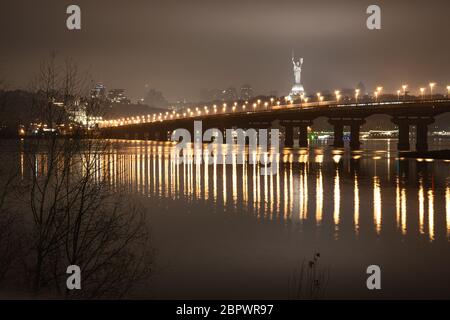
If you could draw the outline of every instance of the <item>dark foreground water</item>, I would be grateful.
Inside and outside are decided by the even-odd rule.
[[[394,141],[365,141],[362,153],[338,152],[324,145],[313,145],[308,152],[294,149],[284,149],[280,155],[280,164],[276,175],[260,175],[261,167],[250,164],[177,164],[172,155],[172,145],[145,141],[116,141],[110,152],[103,155],[99,164],[114,186],[125,186],[128,192],[142,202],[150,219],[156,255],[155,271],[150,286],[139,289],[138,297],[151,298],[289,298],[293,275],[303,261],[309,260],[316,251],[320,253],[320,269],[330,274],[322,298],[450,298],[450,162],[425,160],[398,160]],[[366,286],[366,267],[374,264],[381,267],[381,290],[369,291]],[[435,148],[447,148],[444,143]]]

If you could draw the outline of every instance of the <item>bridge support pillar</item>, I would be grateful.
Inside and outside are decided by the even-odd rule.
[[[399,133],[398,134],[398,150],[401,151],[405,151],[410,150],[409,135],[409,130],[410,124],[406,122],[401,122],[399,123],[398,124],[398,129]]]
[[[366,121],[362,120],[360,121],[353,121],[350,125],[350,146],[351,150],[359,150],[361,146],[360,137],[360,131],[361,125]]]
[[[308,148],[308,125],[306,124],[300,124],[299,127],[299,147],[302,148]]]
[[[287,147],[293,147],[294,143],[294,127],[291,125],[284,125],[285,131],[285,141],[284,146]]]
[[[350,135],[350,146],[351,150],[359,150],[360,148],[360,126],[358,125],[352,125],[350,129],[351,130]]]
[[[335,125],[334,126],[334,136],[333,147],[338,148],[343,148],[344,146],[343,134],[343,130],[344,126],[342,122],[336,122],[331,124]]]
[[[427,151],[428,149],[428,125],[429,123],[425,121],[422,121],[417,123],[416,128],[416,150],[419,151]]]

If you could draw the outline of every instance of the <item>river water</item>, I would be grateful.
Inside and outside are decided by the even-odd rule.
[[[111,151],[103,155],[99,164],[113,186],[125,187],[129,194],[143,205],[150,220],[156,257],[154,273],[149,285],[140,287],[137,296],[148,298],[241,298],[255,299],[266,298],[280,299],[292,298],[290,291],[296,271],[316,253],[320,253],[319,271],[328,275],[320,298],[450,298],[450,163],[443,161],[398,159],[395,140],[366,140],[360,153],[332,150],[328,141],[313,143],[308,151],[284,148],[279,156],[280,163],[274,175],[261,175],[261,166],[236,161],[225,166],[214,161],[208,164],[178,163],[173,157],[173,144],[142,141],[114,141]],[[369,276],[366,272],[368,265],[378,265],[381,270],[381,290],[368,290],[366,280]],[[433,143],[432,148],[447,148],[446,143]]]

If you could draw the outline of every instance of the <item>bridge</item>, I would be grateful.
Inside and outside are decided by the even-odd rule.
[[[355,150],[360,149],[360,128],[365,122],[367,117],[378,114],[389,116],[398,129],[398,151],[405,151],[410,150],[410,126],[414,126],[416,130],[416,151],[428,151],[428,126],[433,123],[437,115],[450,111],[450,99],[416,100],[372,102],[359,103],[355,102],[343,103],[336,101],[326,101],[281,105],[258,104],[237,106],[233,105],[230,111],[228,106],[210,108],[206,107],[188,111],[181,114],[174,112],[158,116],[154,115],[140,116],[124,119],[104,121],[100,126],[100,137],[111,139],[132,139],[169,141],[171,133],[177,129],[188,129],[194,137],[194,121],[202,121],[203,130],[216,128],[224,133],[226,129],[236,128],[247,129],[270,129],[278,119],[280,125],[284,127],[284,145],[290,147],[294,145],[294,132],[298,132],[299,147],[308,148],[307,132],[318,117],[326,117],[334,129],[334,137],[333,146],[337,148],[344,148],[344,126],[350,127],[350,149]]]

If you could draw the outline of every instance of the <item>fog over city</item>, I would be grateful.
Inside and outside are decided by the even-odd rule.
[[[42,0],[39,6],[31,5],[29,0],[1,1],[0,8],[0,35],[5,46],[0,55],[0,70],[8,76],[8,84],[14,88],[24,88],[41,60],[47,57],[50,50],[56,50],[61,57],[71,56],[81,68],[89,70],[92,78],[110,88],[125,88],[132,101],[144,97],[150,87],[160,90],[169,101],[184,99],[199,101],[202,89],[222,89],[232,85],[238,88],[245,83],[251,84],[257,94],[277,93],[282,96],[288,94],[292,81],[290,57],[292,51],[304,58],[303,81],[307,92],[347,87],[354,88],[361,80],[369,89],[382,84],[389,92],[394,92],[402,81],[417,89],[432,80],[443,85],[450,71],[448,30],[449,26],[447,1],[434,0],[432,6],[424,1],[376,1],[382,8],[382,29],[372,33],[366,26],[366,8],[372,3],[368,1],[270,1],[204,1],[200,0],[188,1],[76,1],[82,9],[82,30],[73,33],[65,27],[67,1]]]

